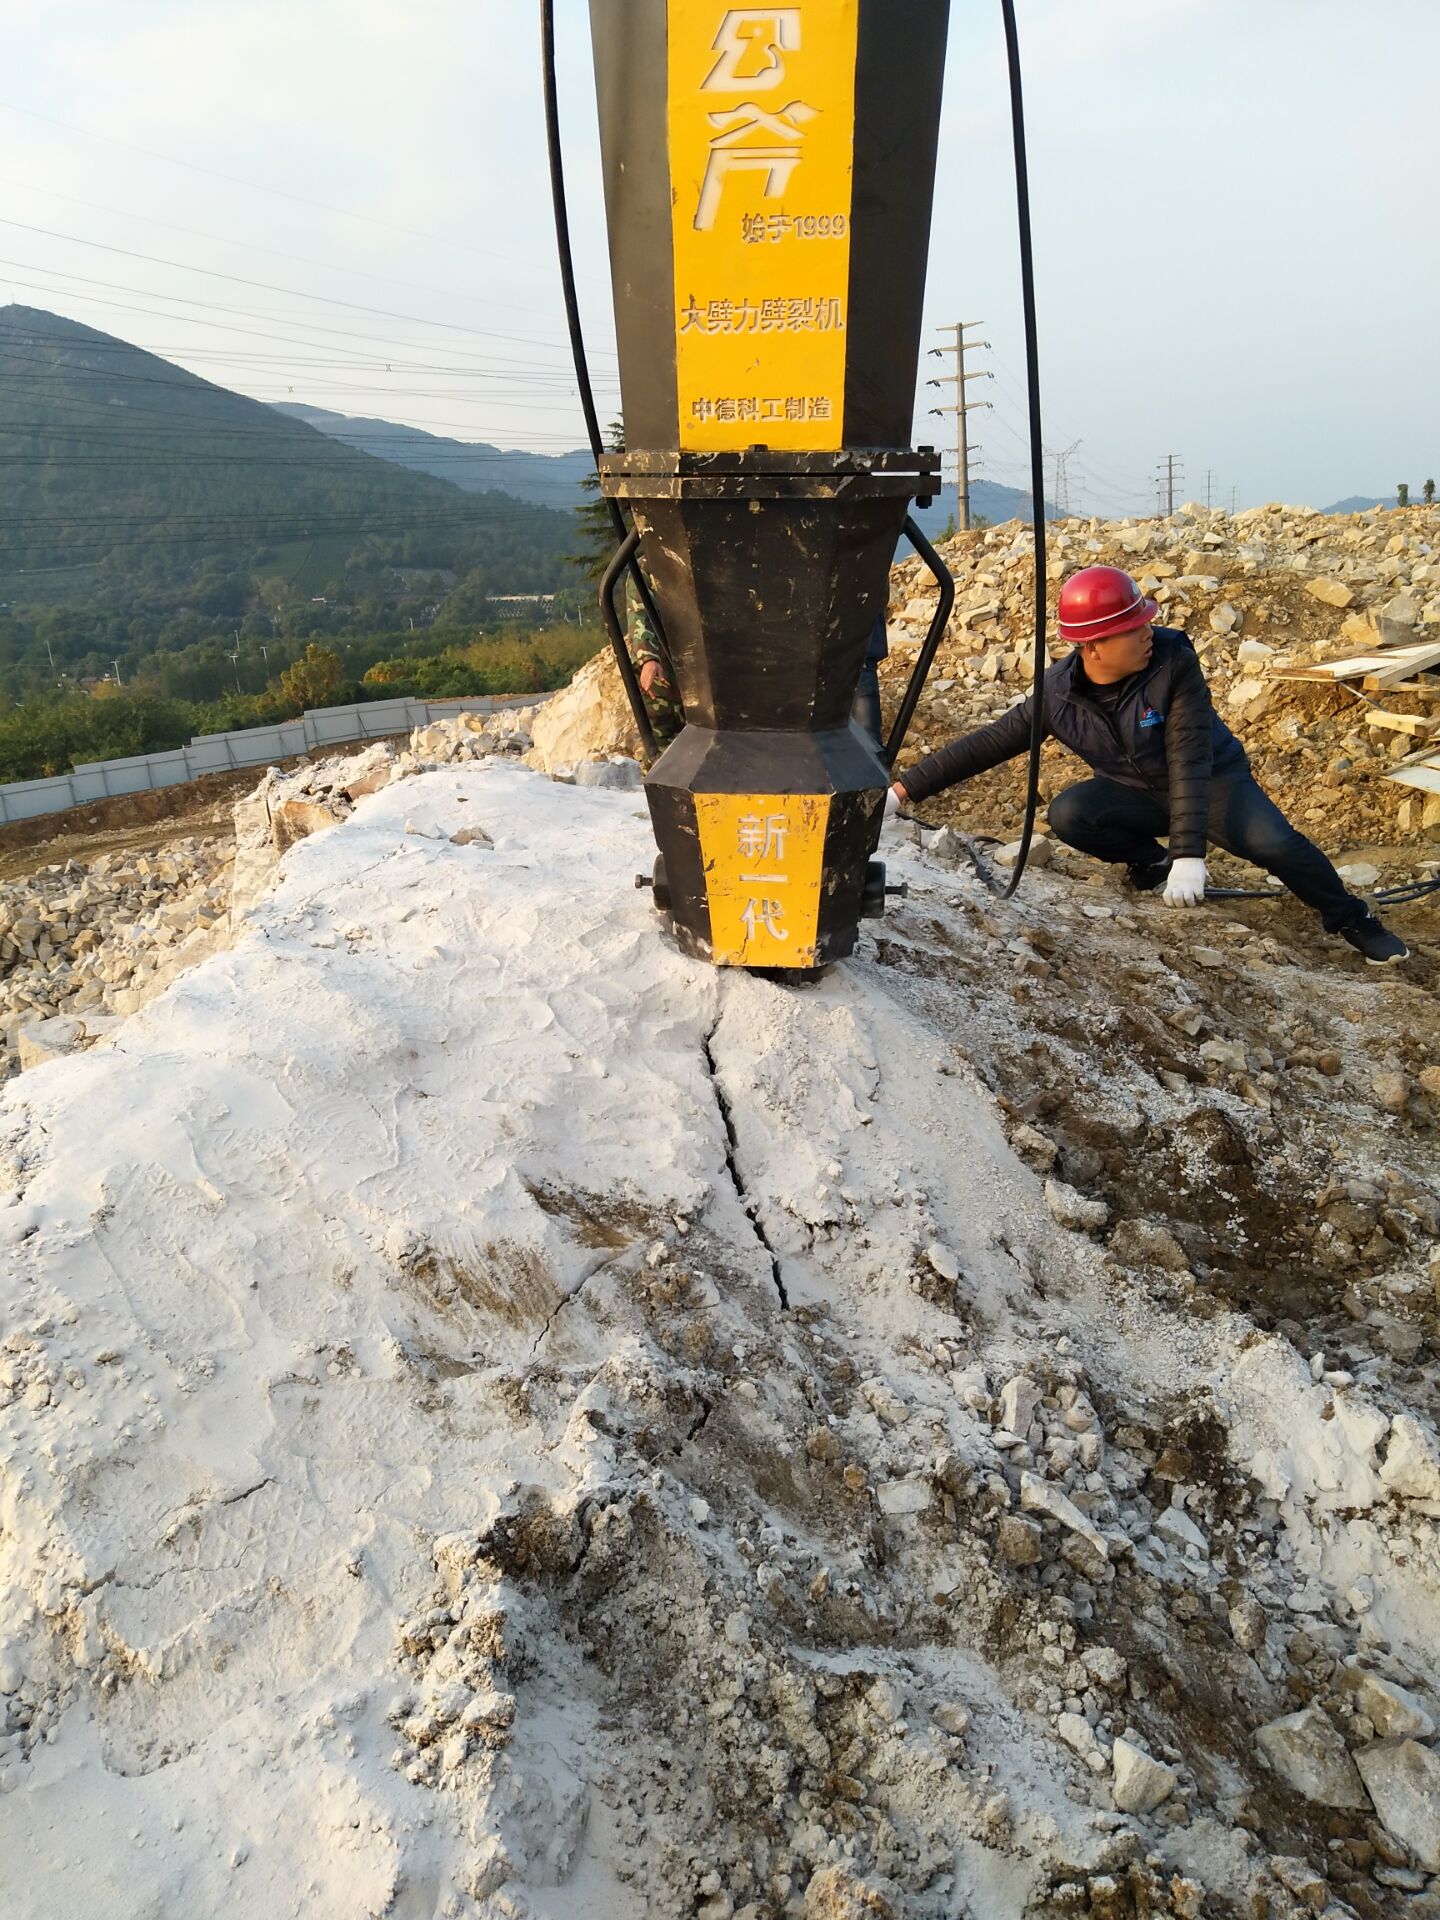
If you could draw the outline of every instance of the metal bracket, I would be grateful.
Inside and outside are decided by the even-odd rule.
[[[911,516],[906,518],[903,532],[940,586],[939,601],[883,753],[885,764],[892,769],[900,752],[954,606],[955,582],[948,569]]]

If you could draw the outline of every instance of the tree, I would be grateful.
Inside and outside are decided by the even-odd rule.
[[[1427,478],[1423,484],[1423,498],[1426,505],[1433,504],[1435,493],[1435,482],[1433,478]]]
[[[1407,508],[1409,504],[1409,488],[1407,483],[1397,483],[1397,505],[1401,508]]]
[[[288,700],[300,709],[322,707],[332,702],[343,681],[343,666],[339,653],[311,642],[303,655],[280,675],[281,686]]]
[[[617,544],[613,521],[608,504],[601,494],[598,472],[592,470],[580,483],[590,499],[575,511],[582,542],[581,550],[567,558],[569,563],[579,569],[587,579],[599,583],[615,552]],[[607,428],[606,447],[610,452],[622,452],[625,444],[623,420],[615,419]]]

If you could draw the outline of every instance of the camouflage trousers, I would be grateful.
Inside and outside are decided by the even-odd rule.
[[[637,673],[653,662],[659,670],[645,698],[647,710],[658,750],[662,752],[678,735],[686,723],[677,691],[665,675],[663,659],[648,615],[631,576],[626,577],[627,648]]]

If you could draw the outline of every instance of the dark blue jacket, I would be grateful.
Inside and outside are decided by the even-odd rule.
[[[1084,674],[1078,649],[1048,669],[1045,680],[1046,732],[1081,757],[1098,776],[1167,798],[1169,805],[1169,850],[1175,859],[1205,856],[1209,780],[1249,775],[1249,764],[1243,747],[1215,713],[1205,678],[1189,637],[1177,629],[1154,628],[1152,660],[1130,681],[1116,707],[1106,707],[1097,700]],[[996,721],[942,747],[898,778],[912,802],[918,802],[1028,750],[1033,714],[1033,694]]]

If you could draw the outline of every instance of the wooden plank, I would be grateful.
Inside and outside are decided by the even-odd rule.
[[[1388,773],[1385,778],[1429,792],[1440,793],[1440,758],[1431,761],[1402,766]]]
[[[1368,691],[1387,689],[1411,675],[1422,672],[1440,663],[1440,643],[1422,648],[1408,649],[1403,656],[1397,653],[1389,665],[1376,672],[1366,672],[1361,685]]]
[[[1365,716],[1369,727],[1383,729],[1412,736],[1426,737],[1440,727],[1440,715],[1418,715],[1394,713],[1384,710],[1372,710]]]
[[[1371,654],[1300,666],[1273,667],[1269,670],[1274,677],[1289,680],[1305,680],[1324,683],[1358,677],[1367,672],[1376,672],[1390,665],[1396,656]]]
[[[1317,662],[1309,666],[1277,666],[1270,669],[1275,678],[1311,680],[1326,683],[1366,676],[1366,684],[1390,685],[1409,674],[1423,672],[1440,663],[1440,644],[1426,642],[1393,649],[1383,654],[1364,654]]]
[[[1403,660],[1391,668],[1389,673],[1366,674],[1360,684],[1367,693],[1386,693],[1405,678],[1405,674],[1424,672],[1426,668],[1440,662],[1440,647],[1431,647],[1429,656],[1418,660]]]

